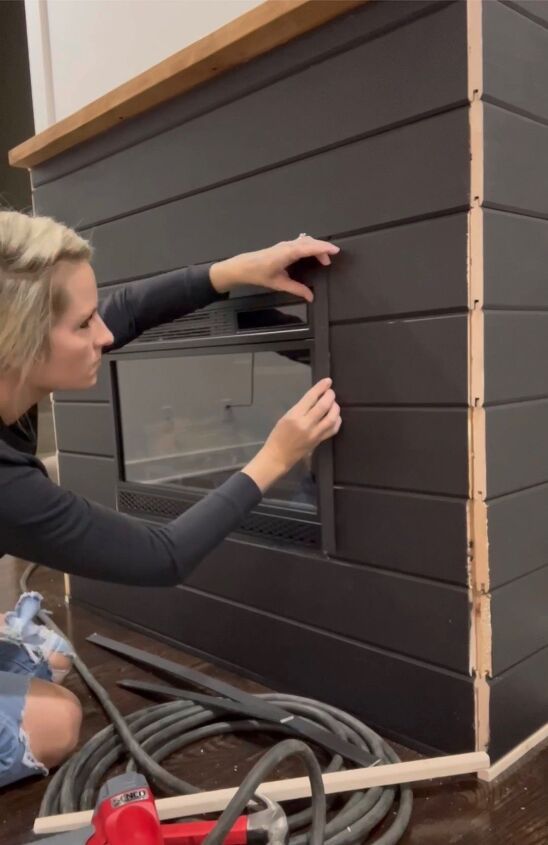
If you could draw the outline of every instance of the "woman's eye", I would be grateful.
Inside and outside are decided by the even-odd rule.
[[[80,330],[84,330],[90,327],[91,323],[96,315],[98,311],[94,310],[87,319],[86,319],[80,324],[79,328]]]

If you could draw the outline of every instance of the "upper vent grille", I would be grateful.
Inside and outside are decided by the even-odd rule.
[[[194,313],[178,319],[173,322],[163,324],[152,328],[146,331],[135,341],[131,345],[161,342],[191,338],[204,338],[215,337],[233,334],[237,331],[236,320],[236,314],[228,310],[218,310],[212,309]]]

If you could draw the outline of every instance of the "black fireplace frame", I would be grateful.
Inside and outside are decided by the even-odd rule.
[[[301,326],[237,331],[230,334],[192,337],[192,329],[194,317],[209,311],[214,324],[220,325],[226,317],[234,317],[234,311],[262,310],[300,303],[296,298],[280,293],[263,293],[229,299],[163,327],[158,327],[119,350],[109,354],[109,368],[114,411],[115,455],[117,470],[116,501],[118,510],[152,523],[164,523],[177,517],[205,495],[185,488],[179,490],[164,484],[144,484],[125,480],[124,450],[117,366],[119,361],[206,354],[219,355],[244,351],[310,350],[312,382],[330,375],[328,304],[328,268],[315,268],[307,281],[314,288],[314,300],[307,308],[307,325]],[[265,501],[246,517],[236,533],[242,539],[253,539],[275,544],[304,546],[330,555],[335,552],[335,530],[332,445],[329,440],[317,449],[314,456],[314,467],[318,493],[318,513],[301,512]]]

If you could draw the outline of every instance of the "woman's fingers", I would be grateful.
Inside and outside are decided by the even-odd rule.
[[[319,436],[318,443],[320,443],[333,437],[338,433],[341,427],[342,423],[342,419],[339,415],[338,419],[330,426]]]
[[[335,401],[335,395],[331,387],[331,378],[324,378],[316,384],[277,422],[259,454],[243,471],[253,478],[263,492],[275,480],[288,471],[317,447],[319,443],[334,435],[341,426],[340,407]]]
[[[319,422],[330,410],[335,400],[335,392],[330,387],[318,400],[314,406],[309,411],[307,415],[313,424]]]
[[[323,441],[335,436],[338,432],[342,424],[341,411],[340,407],[335,403],[329,412],[317,426],[316,429],[316,435],[317,443],[323,443]]]
[[[281,242],[270,248],[243,256],[238,256],[231,261],[240,261],[251,256],[255,261],[254,282],[272,289],[284,291],[303,299],[308,302],[313,302],[313,293],[309,287],[290,277],[286,268],[304,258],[315,257],[322,266],[329,266],[331,262],[331,256],[340,252],[340,248],[332,243],[307,236],[303,236],[291,241]],[[241,278],[247,278],[244,272]]]
[[[325,266],[329,266],[332,262],[330,256],[324,253],[321,254],[317,256],[317,258],[320,263]]]
[[[293,409],[294,414],[306,414],[314,407],[322,395],[331,387],[332,381],[330,378],[324,378],[311,387],[296,404]]]
[[[326,433],[333,434],[339,425],[339,420],[341,419],[340,412],[340,406],[335,401],[328,412],[318,424],[316,429],[321,436]]]
[[[303,299],[308,302],[313,302],[313,291],[305,285],[287,276],[286,278],[282,277],[276,285],[276,289],[289,293]]]
[[[296,256],[295,260],[307,257],[317,257],[323,263],[329,264],[331,261],[330,256],[338,254],[341,248],[330,242],[316,239],[309,236],[297,238],[293,243]]]

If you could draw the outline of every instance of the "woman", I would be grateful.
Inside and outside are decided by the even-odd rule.
[[[153,527],[85,500],[56,486],[49,478],[42,463],[29,453],[23,434],[18,448],[17,431],[24,428],[24,415],[51,391],[87,389],[95,384],[103,350],[121,347],[150,327],[173,320],[224,297],[240,284],[254,284],[312,299],[309,288],[291,279],[286,268],[301,258],[314,257],[327,266],[339,247],[307,236],[205,266],[190,268],[130,284],[99,304],[89,244],[73,231],[49,218],[34,218],[14,212],[0,212],[0,551],[70,573],[117,583],[160,586],[181,583],[209,551],[239,525],[245,514],[257,505],[265,491],[321,442],[337,433],[341,424],[340,410],[327,378],[317,384],[278,422],[261,449],[245,468],[167,526]],[[59,764],[77,745],[82,712],[77,698],[55,683],[70,666],[70,647],[32,622],[41,597],[29,593],[0,622],[0,761],[0,787]]]

